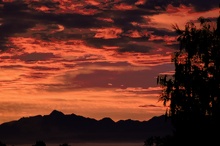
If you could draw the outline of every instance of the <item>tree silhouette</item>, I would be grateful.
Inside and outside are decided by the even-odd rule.
[[[209,145],[220,145],[220,140],[219,142],[220,135],[214,134],[220,130],[220,96],[220,16],[218,19],[216,24],[207,19],[201,17],[199,18],[200,24],[199,29],[196,24],[189,22],[185,25],[185,29],[181,30],[177,25],[172,25],[178,35],[178,39],[180,46],[179,50],[173,54],[172,61],[175,66],[175,72],[173,76],[164,75],[162,76],[158,76],[157,82],[162,86],[163,90],[159,100],[163,101],[164,106],[168,106],[168,110],[166,111],[166,115],[171,118],[172,123],[175,129],[174,134],[175,140],[179,145],[196,144],[202,144],[209,143]]]
[[[58,145],[60,146],[71,146],[71,145],[67,143],[63,143],[63,144]]]
[[[6,144],[0,141],[0,146],[6,146]]]
[[[173,141],[172,136],[168,135],[164,137],[155,136],[149,137],[149,138],[145,140],[144,145],[145,146],[172,146],[172,139]]]
[[[45,142],[43,141],[35,141],[37,142],[33,145],[31,146],[46,146]]]

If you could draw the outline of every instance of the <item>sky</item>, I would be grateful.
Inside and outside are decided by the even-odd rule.
[[[172,24],[176,24],[183,29],[185,24],[190,21],[197,23],[200,16],[214,20],[219,16],[218,0],[106,0],[0,0],[0,111],[0,123],[16,120],[22,117],[38,115],[48,115],[55,109],[61,111],[66,114],[75,114],[97,119],[98,120],[108,116],[115,121],[130,119],[144,121],[149,120],[150,118],[164,114],[166,109],[163,105],[163,103],[158,101],[161,91],[161,87],[156,83],[156,79],[159,74],[171,74],[175,71],[171,59],[172,53],[178,50],[179,46],[176,40],[177,36],[172,28]]]

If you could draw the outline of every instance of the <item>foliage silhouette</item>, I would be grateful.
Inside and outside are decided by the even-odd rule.
[[[71,145],[67,143],[63,143],[63,144],[58,145],[60,146],[71,146]]]
[[[31,146],[46,146],[46,143],[44,141],[38,140],[40,141],[35,141],[37,142],[33,145]]]
[[[188,145],[189,143],[199,145],[209,144],[210,145],[220,145],[220,140],[219,142],[220,135],[216,135],[215,133],[219,132],[220,128],[220,16],[217,20],[217,25],[209,20],[201,17],[199,18],[200,24],[199,28],[193,22],[189,22],[185,25],[185,29],[181,30],[177,25],[172,25],[178,36],[177,40],[180,45],[180,49],[173,54],[172,61],[175,66],[175,72],[173,76],[165,75],[158,76],[157,82],[162,86],[163,90],[159,100],[163,102],[164,106],[168,106],[166,113],[166,117],[170,118],[175,129],[174,133],[174,145]]]
[[[173,137],[169,135],[168,135],[164,137],[154,136],[150,137],[147,139],[146,140],[144,143],[144,146],[172,146]]]
[[[0,141],[0,146],[6,146],[6,144]]]

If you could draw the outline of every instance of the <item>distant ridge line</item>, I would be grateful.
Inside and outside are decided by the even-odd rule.
[[[91,141],[144,141],[147,137],[152,136],[165,136],[172,133],[172,127],[170,121],[166,121],[164,115],[156,117],[156,116],[151,119],[147,121],[141,121],[128,119],[126,120],[120,120],[116,122],[111,119],[112,118],[106,117],[98,120],[73,114],[65,114],[57,110],[53,110],[49,115],[39,115],[28,117],[23,117],[16,121],[7,122],[0,125],[0,140],[5,142],[14,144],[19,143],[24,143],[36,141],[38,139],[39,139],[51,142],[57,142],[62,141],[73,142],[84,141],[82,142]]]

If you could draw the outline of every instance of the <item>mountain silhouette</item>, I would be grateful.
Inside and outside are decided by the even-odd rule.
[[[85,117],[73,114],[66,115],[59,111],[55,110],[48,115],[38,115],[30,117],[24,117],[16,121],[7,122],[0,125],[0,140],[9,143],[26,143],[35,141],[40,139],[49,142],[55,142],[66,141],[70,142],[109,141],[143,141],[147,138],[151,136],[164,136],[172,133],[172,127],[170,121],[165,121],[165,116],[163,115],[156,117],[154,117],[148,121],[140,121],[128,119],[129,120],[121,120],[116,122],[111,119],[112,118],[106,117],[100,120]]]
[[[49,114],[52,118],[52,116],[56,117],[60,117],[65,116],[63,113],[57,110],[54,110]]]

